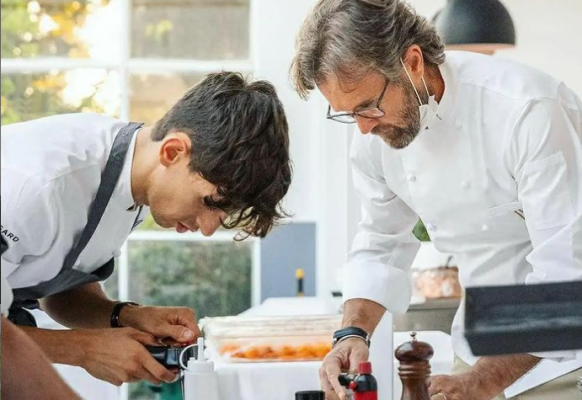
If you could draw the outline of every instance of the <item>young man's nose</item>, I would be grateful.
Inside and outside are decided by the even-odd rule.
[[[209,219],[199,224],[200,228],[200,232],[205,236],[208,237],[213,235],[218,229],[221,225],[222,219],[219,217],[214,217],[216,218]]]

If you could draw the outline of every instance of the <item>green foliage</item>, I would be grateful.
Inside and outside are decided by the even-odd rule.
[[[431,241],[430,237],[422,220],[419,219],[419,220],[413,230],[413,234],[417,237],[416,238],[423,242],[427,242]]]
[[[251,243],[217,242],[207,242],[133,241],[129,243],[130,283],[130,299],[143,304],[165,306],[186,306],[196,310],[197,317],[235,315],[251,307],[251,247]],[[155,395],[146,382],[130,384],[130,400],[155,400]],[[116,273],[104,284],[110,297],[117,298],[118,277]]]
[[[76,35],[76,28],[85,20],[90,8],[81,2],[58,2],[51,7],[42,8],[37,12],[28,11],[28,0],[2,0],[1,25],[1,58],[30,58],[56,54],[71,57],[79,57],[87,55],[84,44]],[[95,92],[86,98],[79,104],[68,104],[63,99],[62,94],[68,84],[64,73],[53,73],[49,74],[21,74],[1,75],[1,121],[2,125],[63,113],[88,111],[102,112],[102,109],[94,99]],[[55,25],[55,30],[42,34],[40,27],[42,16],[50,17]]]
[[[197,242],[132,242],[129,246],[129,258],[131,267],[130,280],[130,298],[142,304],[166,306],[186,306],[196,310],[197,317],[235,315],[249,308],[251,304],[251,249],[249,243]],[[154,395],[145,382],[131,385],[131,398],[137,400],[153,399]]]
[[[130,264],[132,268],[130,282],[131,298],[141,303],[165,306],[172,305],[180,305],[195,308],[198,317],[231,315],[240,313],[250,307],[251,251],[247,243],[201,242],[147,242],[130,242],[129,250]]]

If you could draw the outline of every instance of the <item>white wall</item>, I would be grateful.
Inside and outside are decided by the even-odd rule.
[[[294,53],[295,37],[310,8],[315,2],[311,0],[252,0],[252,21],[253,31],[251,37],[255,77],[267,79],[273,82],[284,105],[290,126],[291,144],[291,151],[294,167],[294,179],[286,203],[288,210],[294,213],[295,219],[313,221],[318,220],[318,197],[320,190],[317,173],[319,156],[317,148],[320,132],[320,127],[326,110],[315,95],[309,102],[301,100],[292,88],[288,73]]]
[[[330,123],[324,119],[328,104],[316,90],[308,101],[301,100],[292,88],[288,72],[294,53],[296,35],[303,21],[316,0],[253,0],[252,18],[256,22],[252,36],[253,58],[255,65],[255,77],[268,79],[274,83],[285,106],[290,126],[291,150],[294,166],[294,178],[286,203],[286,208],[294,214],[294,220],[317,222],[317,294],[329,294],[332,289],[338,288],[336,281],[337,267],[343,266],[348,248],[348,224],[345,216],[348,209],[348,166],[347,162],[348,138],[346,126]]]
[[[540,69],[562,80],[580,96],[582,96],[582,29],[580,25],[582,18],[582,0],[500,0],[508,9],[515,23],[517,38],[517,44],[515,48],[497,52],[495,56],[511,59]],[[430,18],[440,9],[446,5],[446,0],[409,0],[410,4],[421,14]]]

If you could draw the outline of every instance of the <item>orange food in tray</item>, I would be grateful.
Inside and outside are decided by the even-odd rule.
[[[244,345],[226,344],[220,348],[220,354],[231,358],[257,361],[261,360],[270,361],[294,361],[317,360],[322,360],[331,349],[331,344],[322,342],[314,344],[290,345],[275,346],[263,345]]]

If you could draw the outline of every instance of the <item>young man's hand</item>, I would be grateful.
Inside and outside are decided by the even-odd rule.
[[[200,330],[196,322],[196,318],[194,310],[184,307],[164,307],[142,306],[126,306],[121,311],[119,320],[121,325],[127,327],[131,327],[153,335],[156,339],[161,340],[166,344],[174,346],[183,346],[193,343],[201,335]]]
[[[159,362],[155,360],[145,347],[159,345],[158,341],[150,334],[131,328],[110,329],[77,331],[78,338],[77,342],[83,355],[79,365],[88,371],[92,376],[118,386],[123,383],[146,380],[154,384],[159,384],[163,382],[171,383],[178,377],[175,373],[164,368]]]

